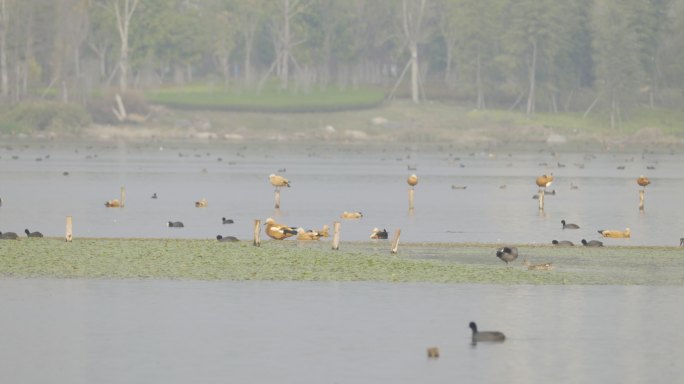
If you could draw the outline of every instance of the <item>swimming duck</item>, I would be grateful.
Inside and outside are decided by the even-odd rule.
[[[195,202],[195,207],[202,208],[208,207],[207,206],[208,202],[207,201],[205,198],[203,198],[198,201]]]
[[[172,227],[177,228],[184,227],[184,224],[182,222],[178,221],[175,222],[169,221],[167,224],[168,227]]]
[[[574,243],[570,242],[572,241],[562,240],[560,241],[556,240],[552,240],[552,244],[559,246],[574,246]]]
[[[629,238],[631,237],[631,233],[630,228],[626,228],[624,231],[616,230],[598,230],[598,234],[599,232],[603,237],[616,238]]]
[[[0,232],[0,239],[18,239],[18,235],[16,233],[12,232]]]
[[[292,236],[297,235],[297,231],[295,228],[291,227],[281,224],[276,223],[272,218],[268,218],[265,223],[265,231],[268,236],[279,241]]]
[[[536,183],[540,188],[544,188],[549,187],[552,183],[554,179],[554,177],[552,174],[548,175],[544,174],[536,178]]]
[[[495,255],[507,264],[510,262],[514,261],[518,256],[518,251],[516,247],[503,247],[499,249],[498,249]]]
[[[117,199],[112,199],[114,200],[110,200],[106,202],[105,201],[105,206],[108,207],[121,207],[120,201]]]
[[[319,240],[321,236],[320,236],[319,232],[313,230],[309,230],[307,231],[300,227],[301,228],[297,228],[297,240]]]
[[[43,234],[39,232],[31,232],[27,229],[26,228],[24,232],[26,233],[27,237],[43,237]]]
[[[643,175],[642,175],[638,177],[636,181],[638,185],[644,188],[644,190],[646,186],[650,184],[650,180],[646,177]]]
[[[472,343],[483,342],[502,342],[505,340],[505,336],[502,332],[496,331],[478,331],[476,323],[471,321],[469,324],[469,326],[472,331]]]
[[[523,262],[524,265],[528,267],[528,270],[549,270],[553,269],[553,265],[550,263],[532,264],[527,261],[527,259],[526,258]]]
[[[344,219],[358,219],[363,217],[363,214],[360,212],[350,212],[344,211],[341,215],[340,217]]]
[[[156,192],[150,197],[153,199],[157,199],[158,197]]]
[[[587,241],[584,239],[581,240],[581,241],[584,246],[593,247],[602,247],[603,245],[604,244],[600,241],[596,240]]]
[[[223,242],[236,242],[240,240],[233,236],[227,236],[217,235],[216,238],[218,241]]]
[[[232,219],[226,219],[224,216],[222,219],[222,224],[233,224],[234,222],[234,220]]]
[[[418,178],[416,174],[413,174],[408,177],[407,182],[411,187],[416,186],[418,182]]]
[[[374,227],[370,236],[371,239],[388,239],[388,234],[385,228],[381,232],[377,227],[375,229]]]
[[[281,176],[275,174],[271,174],[270,176],[269,174],[269,180],[272,185],[278,189],[285,186],[290,188],[290,184],[289,181],[285,178]]]
[[[562,225],[562,229],[578,229],[581,228],[577,225],[572,223],[566,223],[566,221],[565,220],[561,220]]]

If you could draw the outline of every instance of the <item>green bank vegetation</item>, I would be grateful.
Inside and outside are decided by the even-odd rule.
[[[340,89],[336,88],[314,89],[308,91],[280,90],[276,85],[260,90],[226,90],[222,87],[214,87],[205,85],[178,87],[167,87],[146,93],[148,102],[159,104],[175,108],[207,110],[250,112],[326,112],[365,109],[379,106],[384,100],[384,93],[381,89],[365,88],[354,88]]]
[[[495,257],[496,244],[404,244],[397,255],[390,254],[387,243],[343,243],[339,251],[332,251],[328,242],[265,241],[260,248],[252,246],[251,242],[221,243],[214,240],[124,239],[76,239],[71,243],[48,238],[0,241],[0,277],[94,278],[127,278],[231,280],[365,281],[503,284],[619,284],[684,285],[684,259],[679,248],[611,247],[595,249],[581,247],[519,246],[521,258],[509,267]],[[550,271],[529,271],[521,262],[524,256],[533,263],[552,262],[556,268]]]

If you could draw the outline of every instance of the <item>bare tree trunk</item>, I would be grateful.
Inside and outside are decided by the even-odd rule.
[[[6,4],[6,0],[0,0],[0,94],[3,100],[6,100],[9,95],[9,82],[7,58],[7,46],[6,41],[8,18],[8,13]]]
[[[244,38],[245,49],[244,68],[244,80],[246,85],[248,86],[252,83],[251,64],[251,57],[254,44],[255,31],[256,25],[254,24],[249,24],[246,28],[243,34]]]
[[[222,54],[218,59],[219,65],[221,69],[222,74],[224,81],[224,89],[227,89],[229,84],[230,72],[230,66],[229,55],[227,54]]]
[[[410,45],[411,59],[411,88],[412,100],[414,104],[418,104],[420,102],[418,82],[419,73],[418,56],[418,51],[417,44],[414,40]]]
[[[447,42],[446,51],[446,62],[444,79],[445,83],[449,86],[451,86],[451,76],[453,56],[453,47],[449,44]]]
[[[281,57],[282,63],[280,69],[281,88],[287,89],[289,84],[288,85],[289,77],[288,79],[289,71],[288,65],[289,61],[289,45],[291,37],[290,34],[290,0],[283,0],[284,4],[283,15],[284,19],[283,34],[283,43],[281,46],[282,52]]]
[[[123,0],[123,10],[121,9],[120,0],[113,0],[114,8],[120,40],[119,76],[119,86],[121,91],[127,91],[129,65],[129,61],[128,57],[129,53],[129,44],[128,40],[130,29],[130,24],[131,18],[140,0]]]
[[[611,129],[614,129],[616,124],[616,117],[615,113],[616,109],[616,102],[615,97],[613,92],[611,92],[611,100],[610,117]]]
[[[535,112],[535,104],[536,76],[537,52],[537,41],[535,38],[532,43],[532,54],[529,75],[529,91],[528,96],[527,107],[526,111],[527,115],[534,114]]]
[[[482,110],[486,109],[485,108],[484,93],[482,81],[481,68],[482,68],[481,59],[480,45],[478,42],[477,46],[476,69],[476,75],[477,97],[477,109]]]
[[[405,37],[410,51],[411,79],[411,91],[413,103],[418,104],[420,101],[419,78],[418,41],[420,37],[421,25],[424,10],[426,4],[426,0],[420,0],[419,8],[417,11],[417,16],[413,11],[413,6],[410,11],[407,2],[410,0],[404,0],[402,4],[403,6],[403,28]]]

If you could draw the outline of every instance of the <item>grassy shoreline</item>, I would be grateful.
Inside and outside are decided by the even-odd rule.
[[[497,109],[473,110],[470,106],[446,101],[431,101],[416,105],[407,100],[385,101],[371,90],[351,90],[335,93],[314,93],[286,99],[287,104],[280,104],[277,92],[251,98],[247,95],[204,92],[199,97],[194,87],[178,91],[160,90],[146,102],[143,96],[126,98],[130,112],[146,118],[144,123],[118,123],[111,112],[114,100],[103,102],[101,110],[87,112],[81,106],[78,113],[53,103],[39,103],[0,111],[0,138],[7,140],[19,139],[62,140],[86,139],[98,141],[125,140],[129,141],[188,140],[231,142],[236,141],[301,141],[343,143],[444,143],[477,148],[516,144],[527,146],[531,144],[585,151],[634,149],[640,151],[645,147],[671,150],[684,146],[684,112],[664,109],[640,109],[632,112],[620,127],[612,128],[606,114],[598,112],[585,116],[578,113],[540,113],[530,116],[522,112]]]
[[[264,241],[261,247],[253,247],[250,241],[223,243],[211,240],[80,238],[68,243],[56,238],[22,239],[16,241],[0,241],[0,278],[75,278],[232,280],[327,281],[362,281],[496,284],[573,285],[684,285],[684,250],[679,247],[608,247],[602,248],[568,247],[564,248],[542,245],[518,245],[521,256],[510,268],[497,259],[494,252],[498,244],[466,244],[410,243],[402,244],[397,255],[390,254],[388,243],[360,242],[343,243],[339,251],[332,251],[328,242]],[[556,268],[550,271],[529,271],[521,262],[526,257],[533,263],[552,262]]]

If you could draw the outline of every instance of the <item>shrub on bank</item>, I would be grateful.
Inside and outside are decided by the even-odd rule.
[[[137,114],[143,116],[147,115],[149,111],[148,105],[144,95],[136,91],[119,92],[112,90],[94,96],[87,102],[87,110],[92,118],[93,122],[100,124],[116,124],[120,123],[112,109],[118,109],[116,98],[116,93],[120,94],[125,110],[127,114]]]
[[[8,134],[23,133],[34,131],[75,131],[90,124],[91,122],[90,116],[86,110],[81,105],[72,103],[62,103],[47,101],[33,101],[22,103],[0,111],[0,132]]]
[[[252,90],[226,90],[209,86],[166,87],[147,93],[147,101],[174,108],[246,112],[320,112],[354,110],[372,108],[376,107],[383,103],[385,96],[383,90],[366,88],[344,89],[333,88],[305,90],[282,90],[275,87],[267,87],[260,91]]]

